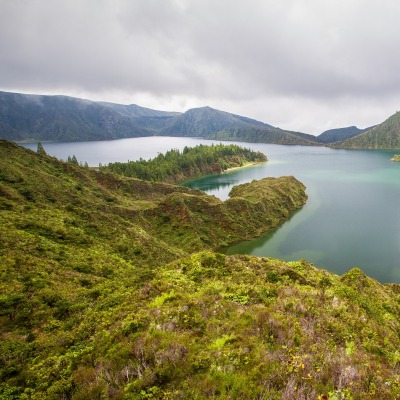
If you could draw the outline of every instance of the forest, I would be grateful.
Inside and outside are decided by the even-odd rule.
[[[185,147],[182,152],[176,149],[173,149],[152,159],[148,160],[141,159],[137,161],[131,161],[126,163],[116,162],[99,168],[103,171],[108,171],[125,176],[151,181],[156,181],[172,183],[181,183],[186,180],[208,175],[221,173],[232,167],[239,167],[251,163],[263,162],[267,161],[267,157],[263,154],[234,144],[226,145],[218,144],[209,146],[204,145],[200,145],[193,147]]]

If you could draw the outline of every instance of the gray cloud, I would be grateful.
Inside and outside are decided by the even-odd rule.
[[[111,101],[130,102],[154,108],[179,109],[207,104],[214,107],[256,118],[283,128],[319,133],[325,129],[353,124],[364,126],[379,123],[397,110],[400,102],[400,55],[397,51],[397,43],[400,36],[400,3],[393,0],[265,0],[248,0],[244,2],[224,0],[0,0],[0,89],[28,92],[67,94]]]

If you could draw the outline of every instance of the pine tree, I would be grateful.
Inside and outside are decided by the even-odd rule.
[[[75,155],[72,155],[72,157],[70,156],[68,156],[67,161],[69,163],[76,164],[74,165],[79,165],[79,163]]]
[[[47,154],[41,142],[38,142],[37,147],[37,154],[41,155],[42,156],[46,156]]]

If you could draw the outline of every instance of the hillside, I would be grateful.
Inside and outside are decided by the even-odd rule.
[[[349,126],[351,127],[340,128],[328,130],[322,133],[317,137],[319,141],[326,144],[335,142],[342,141],[349,139],[362,133],[373,128],[374,127],[370,127],[363,129],[358,128],[355,126]]]
[[[380,124],[363,133],[352,138],[341,142],[336,143],[332,146],[338,148],[363,149],[396,149],[400,148],[400,112],[396,112],[396,113]]]
[[[261,122],[237,115],[218,110],[208,107],[197,108],[191,109],[172,120],[161,130],[161,135],[168,136],[182,136],[203,137],[216,132],[233,127],[258,126],[270,126]]]
[[[214,134],[210,134],[206,136],[207,139],[222,140],[256,143],[264,143],[288,145],[303,145],[310,146],[308,145],[316,146],[321,145],[315,136],[302,133],[282,130],[278,128],[261,126],[249,126],[245,127],[225,129]]]
[[[16,141],[30,140],[47,141],[71,141],[104,140],[153,135],[155,131],[169,119],[178,114],[151,110],[132,105],[120,105],[108,103],[100,103],[64,96],[27,95],[15,93],[0,92],[0,138]]]
[[[208,399],[262,399],[383,399],[398,398],[400,394],[399,362],[400,290],[398,285],[381,285],[355,268],[341,277],[316,268],[304,261],[285,263],[274,259],[216,254],[213,250],[227,243],[253,237],[281,223],[306,201],[304,186],[292,177],[268,178],[235,187],[226,202],[188,188],[121,177],[62,162],[4,141],[0,143],[0,399],[24,399]]]
[[[259,143],[290,144],[307,145],[317,145],[318,141],[315,136],[297,132],[285,131],[264,123],[244,117],[213,109],[209,107],[201,107],[203,108],[192,109],[173,119],[161,130],[160,134],[171,136],[185,136],[204,137],[208,139],[219,140],[226,140]]]

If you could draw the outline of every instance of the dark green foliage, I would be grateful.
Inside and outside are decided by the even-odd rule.
[[[45,156],[47,155],[41,142],[38,142],[37,147],[37,153],[40,155]]]
[[[71,156],[73,157],[69,156],[68,155],[67,162],[69,163],[76,164],[74,165],[79,165],[78,161],[75,155]]]
[[[185,147],[182,152],[175,149],[169,151],[164,154],[160,154],[152,160],[142,160],[123,163],[117,162],[108,164],[108,166],[101,167],[101,170],[108,171],[122,175],[152,181],[162,181],[172,183],[180,183],[186,180],[198,177],[222,172],[229,168],[242,166],[249,163],[262,162],[267,161],[267,157],[263,154],[234,144],[228,145],[218,144],[209,146],[201,145],[191,148]]]

